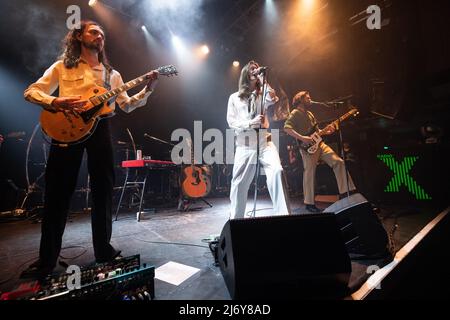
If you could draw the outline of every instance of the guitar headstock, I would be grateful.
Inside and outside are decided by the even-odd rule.
[[[175,66],[171,65],[164,65],[166,66],[162,66],[157,69],[156,69],[160,75],[168,76],[177,75],[178,75],[178,72]]]
[[[352,106],[349,112],[347,113],[352,116],[357,116],[359,114],[359,110],[355,107]]]

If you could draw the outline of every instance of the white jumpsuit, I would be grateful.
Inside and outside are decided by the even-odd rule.
[[[254,110],[252,112],[247,99],[242,100],[238,95],[238,91],[229,96],[227,115],[227,121],[230,128],[234,129],[236,136],[236,147],[230,193],[231,207],[230,219],[239,218],[243,218],[245,213],[249,187],[254,179],[256,167],[257,146],[256,131],[250,127],[250,122],[259,111],[261,107],[261,95],[252,100]],[[273,203],[273,215],[285,215],[290,213],[288,202],[288,198],[285,192],[283,180],[283,171],[278,152],[273,142],[270,141],[270,135],[265,129],[259,131],[260,149],[259,162],[264,171],[266,176],[268,190]],[[266,111],[267,107],[277,102],[279,98],[273,99],[267,93],[263,107]],[[266,120],[262,127],[267,129],[269,124],[266,116]]]

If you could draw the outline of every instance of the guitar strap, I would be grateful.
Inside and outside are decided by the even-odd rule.
[[[104,67],[103,78],[104,76],[103,82],[104,80],[104,86],[107,90],[111,90],[110,80],[111,74],[110,70],[108,68]]]
[[[111,90],[111,72],[109,68],[104,67],[103,77],[104,86],[108,91]],[[108,105],[112,104],[116,100],[116,96],[115,96],[108,101]]]

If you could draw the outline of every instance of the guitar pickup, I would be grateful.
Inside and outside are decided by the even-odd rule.
[[[94,116],[102,107],[104,105],[100,104],[99,104],[86,111],[84,111],[80,113],[79,114],[84,122],[86,123],[90,121]]]

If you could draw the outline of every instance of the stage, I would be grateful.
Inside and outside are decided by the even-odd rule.
[[[211,208],[200,201],[192,205],[192,211],[181,212],[174,208],[158,209],[154,212],[145,213],[140,222],[136,222],[136,212],[123,210],[119,213],[118,220],[113,223],[113,230],[112,245],[121,250],[123,256],[140,254],[142,263],[154,266],[156,270],[155,285],[155,300],[231,300],[219,267],[214,264],[214,257],[207,243],[219,235],[228,218],[229,201],[226,197],[206,199],[212,204]],[[40,224],[36,217],[28,219],[21,219],[5,221],[0,224],[0,270],[3,270],[0,281],[2,292],[11,291],[27,280],[19,280],[19,273],[37,258],[40,238]],[[406,245],[423,228],[440,213],[434,209],[388,206],[379,208],[378,215],[390,237],[390,244],[396,252]],[[71,212],[66,228],[60,259],[71,265],[85,266],[94,263],[94,258],[91,237],[90,212]],[[388,264],[392,259],[381,259],[377,260],[352,260],[352,269],[349,284],[350,292],[354,293],[363,286],[373,271]],[[168,262],[177,263],[181,274],[186,268],[189,274],[185,278],[172,280],[170,268],[164,274],[158,271],[161,266],[167,266]],[[271,215],[271,203],[269,197],[264,196],[258,199],[257,210],[258,216]],[[300,199],[292,199],[291,205],[295,214],[307,214]],[[270,266],[278,261],[260,261],[261,265]],[[59,265],[53,273],[64,273],[65,269]],[[253,201],[248,200],[247,209],[251,210]],[[347,299],[358,299],[362,296],[347,296]],[[319,203],[321,209],[329,204]],[[177,278],[177,274],[172,274],[173,278]]]

